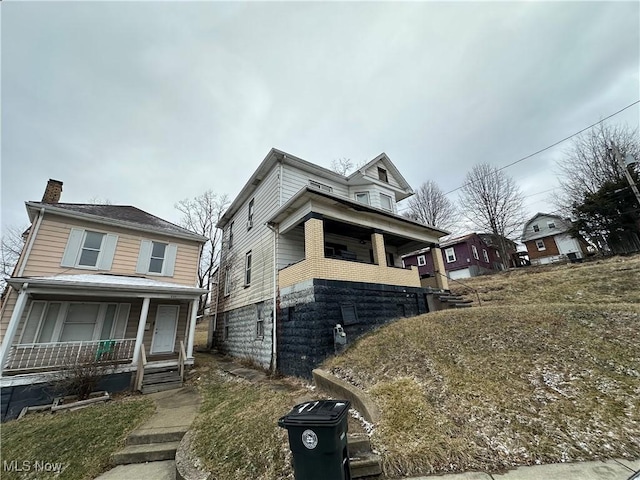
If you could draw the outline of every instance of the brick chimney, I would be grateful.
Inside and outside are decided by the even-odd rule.
[[[63,182],[53,179],[49,179],[44,193],[42,199],[42,203],[58,203],[62,192],[62,188]]]

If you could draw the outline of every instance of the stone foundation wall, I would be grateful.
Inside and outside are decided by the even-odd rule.
[[[405,287],[358,282],[314,279],[281,289],[278,319],[278,369],[281,373],[309,378],[313,369],[334,352],[333,328],[337,324],[343,325],[348,345],[377,326],[387,323],[393,319],[418,315],[428,311],[425,298],[426,290],[416,287]]]
[[[269,368],[271,360],[273,315],[273,300],[249,305],[218,314],[216,329],[214,333],[214,347],[222,353],[236,357],[249,359],[265,368]],[[264,328],[264,336],[258,336],[257,327],[258,314],[262,317]],[[225,336],[225,316],[227,328],[227,333]]]

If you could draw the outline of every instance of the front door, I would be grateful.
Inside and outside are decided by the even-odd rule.
[[[170,353],[174,351],[175,340],[179,310],[179,306],[175,305],[159,305],[157,309],[154,332],[152,341],[151,350],[151,354],[166,353]]]

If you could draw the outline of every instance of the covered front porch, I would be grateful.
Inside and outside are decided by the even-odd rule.
[[[271,222],[278,235],[277,246],[278,286],[283,288],[311,279],[320,279],[362,282],[398,286],[421,287],[418,269],[403,265],[402,256],[411,252],[429,246],[435,263],[443,275],[436,275],[437,288],[448,289],[441,253],[437,246],[438,238],[445,233],[393,214],[330,194],[303,190],[275,214]]]
[[[19,381],[18,377],[41,376],[80,363],[108,364],[116,372],[135,371],[143,359],[161,364],[192,363],[195,325],[199,297],[205,290],[142,278],[125,277],[106,275],[61,275],[56,277],[14,278],[8,281],[15,290],[10,320],[2,342],[0,364],[4,384]]]

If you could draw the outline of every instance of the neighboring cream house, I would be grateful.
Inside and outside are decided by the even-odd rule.
[[[522,233],[521,240],[525,245],[532,265],[546,264],[566,260],[574,261],[584,258],[587,251],[585,242],[571,236],[568,232],[572,225],[571,221],[555,215],[539,213],[526,222]]]
[[[223,243],[216,314],[210,332],[210,342],[221,351],[248,359],[286,374],[309,376],[312,368],[334,351],[334,327],[338,324],[344,327],[348,341],[391,319],[426,312],[428,290],[421,287],[418,269],[402,266],[402,255],[429,246],[436,264],[438,287],[448,289],[440,251],[437,247],[438,238],[448,233],[398,215],[396,203],[414,194],[412,189],[385,153],[381,154],[347,177],[272,148],[217,225],[223,230]]]
[[[110,384],[115,388],[128,387],[144,358],[148,368],[157,367],[177,368],[179,362],[190,365],[193,361],[193,343],[198,300],[207,291],[196,287],[200,251],[206,238],[131,206],[59,203],[63,183],[50,179],[42,202],[25,202],[31,224],[22,253],[3,297],[0,320],[1,357],[2,417],[12,416],[20,405],[46,400],[44,392],[32,386],[50,381],[54,372],[78,358],[93,358],[119,362]]]

